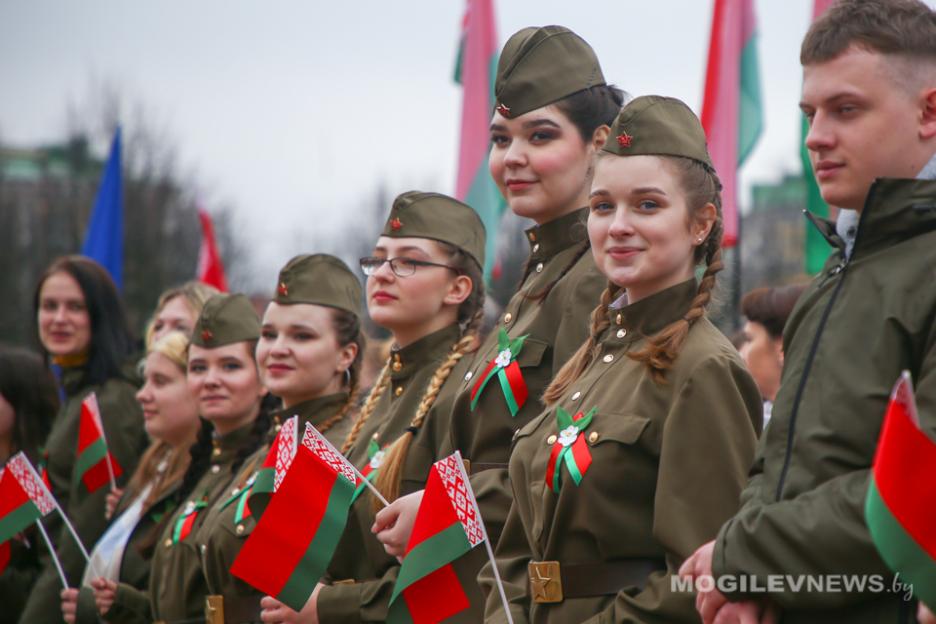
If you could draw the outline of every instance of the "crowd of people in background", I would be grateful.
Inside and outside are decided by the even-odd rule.
[[[806,143],[823,198],[840,209],[839,223],[811,219],[833,248],[827,265],[810,283],[759,287],[741,298],[742,330],[730,341],[707,317],[723,264],[721,188],[698,117],[679,99],[654,95],[632,98],[606,81],[592,47],[564,26],[527,27],[509,38],[499,58],[491,123],[490,173],[514,214],[531,219],[529,256],[516,292],[496,317],[485,318],[485,228],[472,207],[442,193],[411,191],[396,197],[370,256],[359,259],[365,283],[339,258],[314,252],[292,258],[280,269],[268,304],[259,312],[246,296],[191,282],[161,293],[140,345],[134,342],[113,280],[89,258],[69,255],[52,262],[37,284],[32,308],[39,351],[0,347],[0,463],[21,451],[40,472],[87,553],[56,514],[43,519],[57,563],[34,525],[0,546],[0,622],[38,623],[385,622],[432,463],[459,451],[493,547],[493,560],[477,548],[452,564],[468,602],[449,622],[934,622],[926,592],[798,591],[787,584],[761,593],[726,583],[682,589],[677,580],[843,575],[896,577],[876,549],[863,516],[871,465],[892,386],[905,370],[915,382],[921,430],[936,436],[936,12],[918,0],[841,0],[811,26],[802,46],[804,112],[810,125]],[[281,428],[309,424],[359,468],[389,505],[360,486],[327,571],[298,611],[241,580],[230,569],[276,493],[265,461]],[[93,489],[77,474],[82,402],[96,395],[114,483]],[[390,338],[367,342],[364,314]]]

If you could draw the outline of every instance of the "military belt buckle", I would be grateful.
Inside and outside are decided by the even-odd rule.
[[[560,563],[556,561],[531,562],[528,565],[528,572],[530,581],[531,593],[534,602],[541,604],[548,603],[558,603],[564,601],[560,571]]]
[[[207,624],[224,624],[225,620],[224,618],[223,595],[206,595],[205,610],[205,619]]]

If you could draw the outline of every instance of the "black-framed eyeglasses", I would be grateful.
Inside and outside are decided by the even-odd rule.
[[[418,267],[436,267],[445,268],[460,273],[458,269],[448,265],[427,261],[419,260],[403,257],[388,258],[370,257],[364,257],[359,260],[360,266],[365,275],[370,276],[380,269],[385,263],[389,263],[392,272],[399,277],[407,277],[413,275],[416,271]]]

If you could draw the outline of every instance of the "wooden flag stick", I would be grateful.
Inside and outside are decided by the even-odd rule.
[[[68,589],[68,583],[64,571],[54,548],[44,527],[40,518],[35,521],[37,525],[50,553],[52,559],[61,581],[64,589]]]
[[[358,478],[361,479],[374,495],[385,507],[391,505],[374,485],[362,474],[354,464],[349,461],[349,462]]]

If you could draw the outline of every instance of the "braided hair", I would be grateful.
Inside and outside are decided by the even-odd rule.
[[[697,265],[703,262],[706,267],[698,286],[697,292],[685,314],[646,340],[647,344],[638,351],[628,354],[632,359],[645,363],[654,381],[661,384],[665,382],[665,376],[679,354],[692,325],[705,315],[706,308],[711,301],[717,275],[724,267],[721,257],[723,226],[721,198],[722,185],[715,171],[702,163],[690,158],[669,156],[660,158],[677,176],[686,195],[686,202],[692,215],[711,203],[716,209],[716,219],[705,240],[693,251],[693,261]],[[550,406],[556,403],[594,360],[599,351],[598,339],[607,329],[610,323],[607,314],[608,307],[621,293],[621,288],[610,282],[602,293],[599,305],[592,312],[589,338],[560,370],[543,395],[544,402]]]

